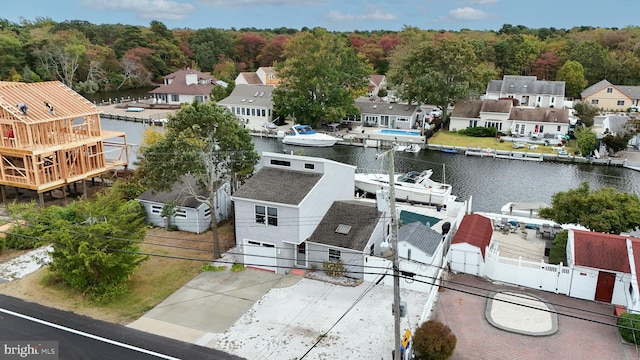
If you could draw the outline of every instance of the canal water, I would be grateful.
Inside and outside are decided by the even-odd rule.
[[[453,188],[453,194],[463,201],[472,198],[472,211],[499,212],[502,205],[512,201],[528,202],[532,201],[550,203],[554,193],[578,187],[584,181],[588,182],[593,189],[605,186],[640,196],[640,172],[620,167],[584,164],[524,161],[473,157],[430,150],[423,150],[418,153],[395,152],[394,156],[396,173],[416,170],[433,169],[433,179],[451,184]],[[278,139],[254,137],[253,141],[258,154],[264,151],[292,153],[325,158],[357,166],[362,169],[387,171],[388,159],[377,157],[383,150],[372,148],[365,148],[354,146],[336,146],[328,148],[306,148],[284,145]],[[110,130],[126,131],[128,143],[136,145],[132,147],[131,164],[135,161],[138,147],[141,142],[145,127],[152,125],[116,120],[102,119],[102,128]]]

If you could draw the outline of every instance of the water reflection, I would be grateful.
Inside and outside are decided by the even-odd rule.
[[[486,211],[497,212],[503,204],[512,201],[539,201],[550,203],[554,193],[578,187],[582,181],[587,181],[593,189],[606,186],[622,191],[640,194],[640,173],[625,168],[579,164],[544,162],[534,162],[472,157],[424,150],[416,154],[399,152],[395,154],[396,172],[433,168],[433,178],[438,181],[442,181],[444,172],[445,181],[453,186],[453,194],[464,200],[472,199],[472,210],[477,211]],[[262,138],[256,137],[254,141],[256,150],[260,153],[264,151],[294,153],[310,156],[328,158],[336,161],[355,165],[360,168],[387,170],[387,161],[376,157],[383,150],[350,146],[337,146],[330,148],[306,148],[283,145],[278,139]],[[133,144],[130,158],[132,165],[137,157],[138,148],[141,143],[145,127],[150,125],[123,121],[102,119],[101,124],[104,129],[123,131],[127,133],[128,143]]]

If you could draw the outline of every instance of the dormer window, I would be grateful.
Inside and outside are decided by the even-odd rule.
[[[609,87],[610,88],[607,88],[606,92],[609,93],[613,93],[613,88]]]

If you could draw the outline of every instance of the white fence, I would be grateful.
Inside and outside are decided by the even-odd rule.
[[[554,265],[543,262],[534,262],[518,259],[500,257],[499,252],[499,246],[496,244],[486,249],[484,271],[485,276],[492,280],[523,286],[530,288],[562,294],[569,295],[573,269],[562,265]]]

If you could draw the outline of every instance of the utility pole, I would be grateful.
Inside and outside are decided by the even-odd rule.
[[[394,152],[393,147],[391,149],[380,155],[381,156],[387,155],[389,158],[389,167],[388,171],[389,175],[389,190],[390,202],[391,224],[391,244],[393,251],[393,274],[394,302],[393,306],[394,318],[394,360],[401,360],[401,353],[400,349],[401,345],[400,322],[401,315],[400,312],[400,290],[398,240],[397,228],[398,223],[397,219],[395,203],[395,190],[394,183],[395,179],[394,162]]]

